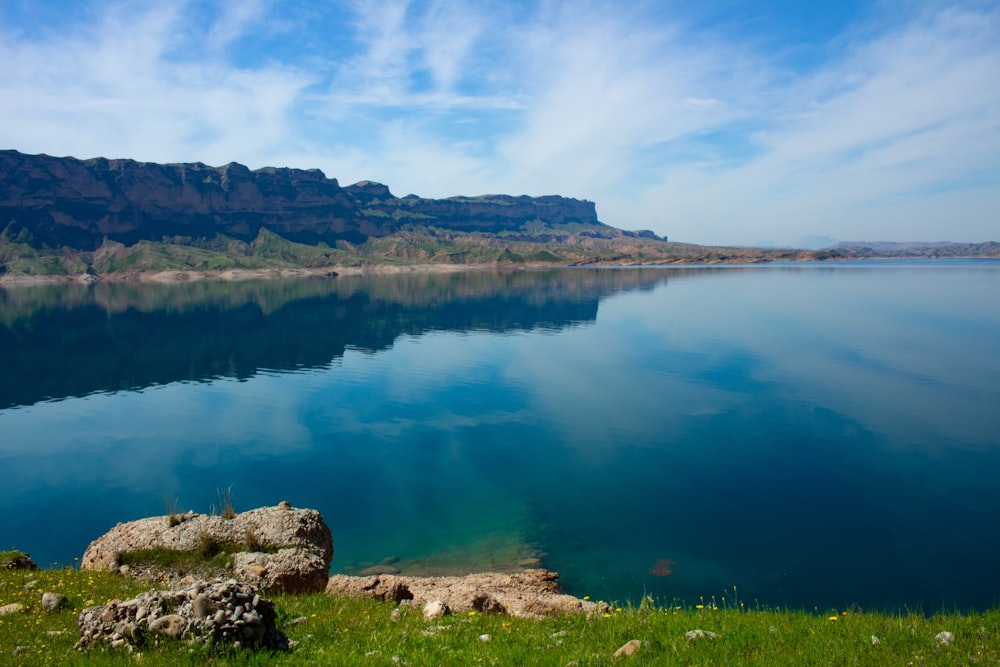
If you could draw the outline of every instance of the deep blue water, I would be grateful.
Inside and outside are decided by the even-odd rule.
[[[426,573],[511,567],[538,559],[574,594],[617,600],[719,597],[736,586],[744,602],[807,608],[984,608],[1000,600],[1000,262],[967,260],[714,268],[578,269],[166,286],[106,285],[0,290],[0,548],[23,548],[42,563],[72,564],[88,543],[117,522],[160,513],[175,500],[180,508],[208,512],[230,486],[237,511],[284,500],[321,510],[335,535],[334,571],[356,572],[392,556],[401,570]]]

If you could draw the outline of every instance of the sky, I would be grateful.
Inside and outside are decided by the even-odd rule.
[[[594,201],[601,221],[625,229],[650,229],[675,241],[708,244],[793,244],[813,235],[840,240],[978,242],[1000,238],[1000,0],[745,1],[733,0],[504,0],[231,0],[3,0],[0,4],[0,148],[60,156],[126,158],[143,161],[318,168],[344,185],[367,179],[387,184],[394,194],[430,197],[488,194],[561,195]]]

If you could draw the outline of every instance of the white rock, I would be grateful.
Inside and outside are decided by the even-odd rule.
[[[942,631],[935,636],[934,639],[939,645],[945,646],[950,645],[954,640],[954,636],[952,632],[946,631]]]
[[[423,616],[425,620],[432,620],[450,614],[450,609],[447,604],[440,600],[432,600],[426,604],[423,610]]]
[[[57,610],[66,603],[66,597],[62,594],[50,592],[43,592],[41,599],[41,604],[44,609],[51,611]]]

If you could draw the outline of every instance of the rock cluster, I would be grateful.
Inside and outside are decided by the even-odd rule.
[[[232,553],[231,575],[237,579],[267,592],[301,593],[324,591],[333,554],[332,536],[320,513],[315,510],[294,508],[285,501],[275,507],[264,507],[237,514],[231,518],[190,513],[148,518],[120,524],[90,544],[82,558],[81,569],[119,570],[122,555],[153,549],[163,549],[196,553],[208,542],[218,545],[227,545]],[[149,575],[148,571],[139,568],[131,573]],[[156,573],[177,576],[183,573]]]
[[[608,605],[583,600],[560,592],[557,574],[540,568],[516,573],[486,573],[444,577],[412,577],[392,575],[359,576],[337,575],[332,576],[326,589],[327,593],[348,597],[373,597],[394,602],[401,605],[420,607],[436,602],[454,612],[467,612],[498,613],[521,617],[539,618],[556,613],[600,613],[609,611]]]
[[[126,601],[113,601],[84,609],[79,615],[80,639],[76,647],[85,648],[104,641],[114,648],[133,648],[170,639],[180,639],[209,642],[215,647],[254,648],[285,650],[289,648],[287,637],[275,626],[276,612],[272,602],[261,597],[254,588],[240,584],[235,579],[188,583],[184,588],[172,590],[153,590]]]

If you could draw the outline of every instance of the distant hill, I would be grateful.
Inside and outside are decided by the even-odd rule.
[[[821,255],[833,258],[948,258],[977,257],[1000,257],[1000,243],[994,242],[971,243],[935,242],[852,242],[840,242],[832,248],[820,252]]]

